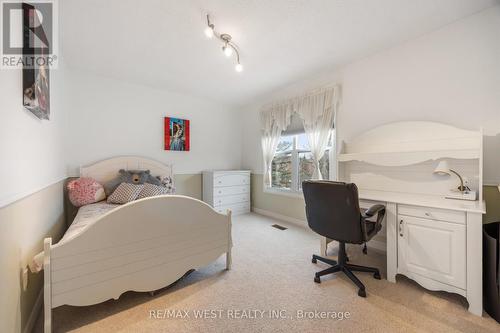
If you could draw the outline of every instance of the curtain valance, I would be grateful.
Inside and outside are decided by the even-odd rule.
[[[338,85],[332,87],[319,89],[291,99],[269,105],[263,108],[260,114],[262,137],[262,146],[266,177],[266,183],[271,185],[271,167],[273,158],[282,133],[290,125],[292,114],[297,113],[302,120],[305,132],[307,136],[309,144],[315,165],[313,178],[322,179],[319,163],[327,148],[329,134],[334,125],[335,115],[339,106],[341,90],[340,86]]]
[[[337,85],[332,87],[315,90],[300,96],[267,105],[263,107],[260,113],[261,123],[261,128],[264,132],[269,131],[272,126],[276,126],[283,131],[289,126],[292,114],[297,113],[305,123],[312,123],[316,121],[327,113],[331,112],[335,113],[340,103],[341,86]]]

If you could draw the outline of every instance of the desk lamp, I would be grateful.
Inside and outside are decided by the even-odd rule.
[[[454,194],[450,194],[445,197],[448,199],[454,199],[476,201],[476,191],[471,191],[468,187],[464,185],[463,179],[459,173],[454,170],[450,169],[448,162],[445,160],[441,160],[438,164],[433,173],[442,176],[454,174],[458,177],[460,181],[460,185],[458,188],[458,193]]]

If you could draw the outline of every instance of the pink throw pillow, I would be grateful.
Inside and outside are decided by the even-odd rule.
[[[104,200],[106,198],[103,186],[95,180],[91,178],[79,178],[68,183],[67,187],[70,201],[74,206],[79,207]]]

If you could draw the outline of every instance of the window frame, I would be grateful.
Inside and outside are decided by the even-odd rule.
[[[272,187],[272,184],[268,186],[265,180],[265,175],[263,178],[263,188],[265,193],[268,193],[281,195],[298,198],[303,198],[303,194],[302,189],[299,188],[298,180],[299,174],[299,153],[310,153],[310,150],[302,149],[298,149],[298,136],[305,133],[301,133],[297,134],[293,134],[293,140],[292,149],[275,154],[275,159],[278,155],[291,153],[292,173],[292,189]],[[332,144],[327,153],[329,154],[329,180],[333,180],[337,179],[336,168],[337,170],[336,151],[337,146],[336,141],[337,137],[335,128],[331,130],[331,138]]]

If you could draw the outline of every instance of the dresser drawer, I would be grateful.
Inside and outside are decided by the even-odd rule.
[[[213,193],[215,197],[220,196],[243,194],[249,193],[250,190],[248,185],[244,185],[242,186],[238,186],[222,187],[218,187],[214,189],[214,193]]]
[[[250,200],[250,195],[251,194],[248,193],[244,194],[229,196],[215,196],[214,199],[213,205],[214,207],[227,205],[229,204],[242,203],[249,202]]]
[[[465,212],[449,210],[416,206],[406,205],[398,205],[398,215],[402,215],[415,217],[429,219],[451,222],[462,224],[466,224],[466,217]]]
[[[246,174],[240,173],[236,173],[234,174],[215,174],[214,176],[213,183],[214,187],[239,186],[246,185],[250,184],[250,176],[247,172]]]
[[[246,202],[246,203],[233,204],[216,207],[214,209],[219,213],[226,214],[227,210],[231,210],[232,214],[233,215],[237,215],[246,213],[250,212],[250,202]]]

